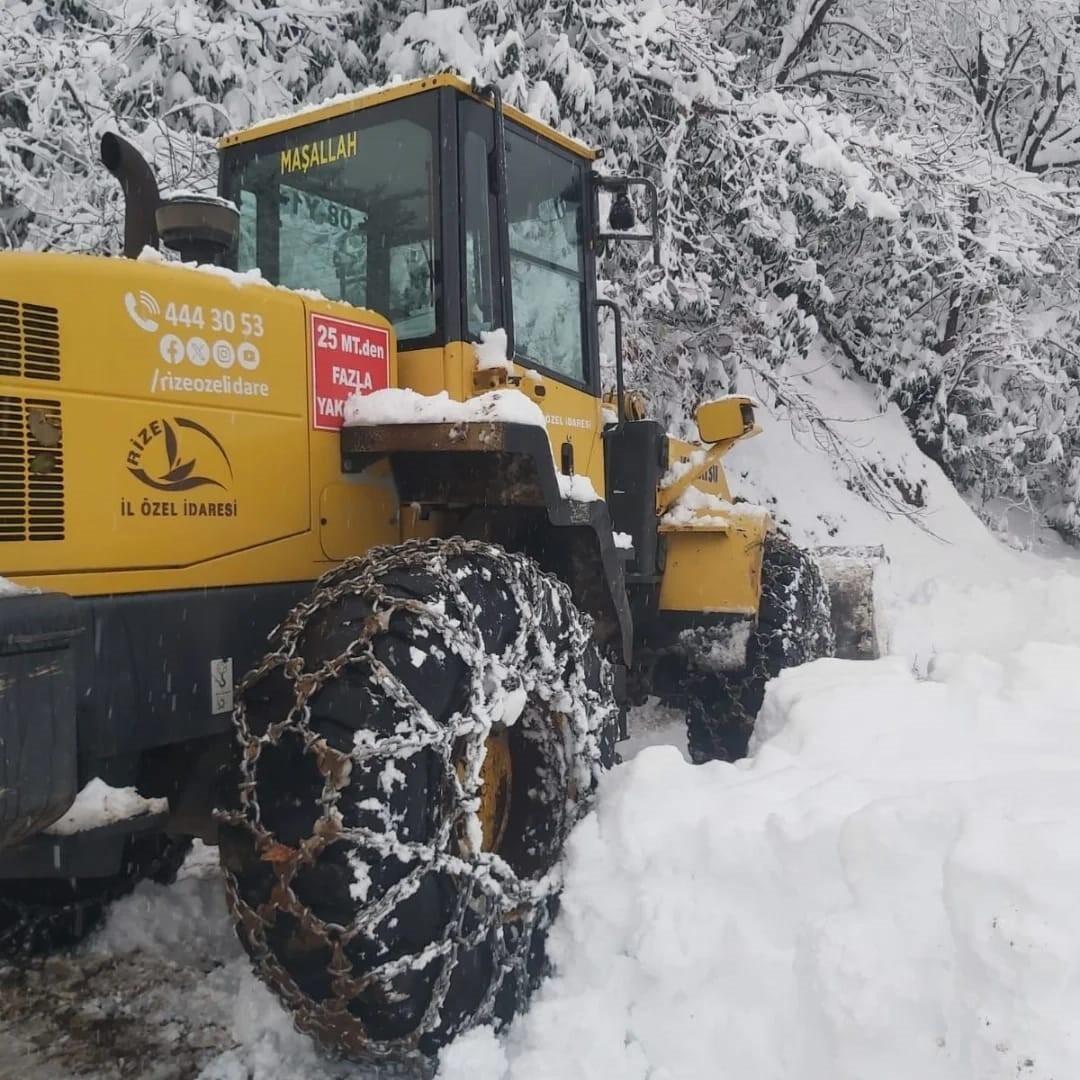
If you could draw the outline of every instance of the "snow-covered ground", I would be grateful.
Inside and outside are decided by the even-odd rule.
[[[775,506],[802,543],[886,545],[891,560],[878,580],[883,630],[891,655],[873,664],[827,660],[785,673],[770,688],[748,761],[692,767],[662,739],[678,731],[658,718],[643,735],[635,757],[607,777],[594,812],[572,837],[562,913],[551,940],[557,973],[506,1036],[476,1031],[444,1052],[440,1080],[538,1080],[601,1077],[659,1080],[728,1076],[798,1080],[1054,1078],[1080,1077],[1080,914],[1073,895],[1080,876],[1080,561],[1035,529],[1004,543],[980,523],[937,468],[918,453],[894,410],[880,416],[864,385],[816,365],[809,381],[793,380],[781,392],[808,394],[847,442],[824,446],[812,428],[793,428],[775,408],[764,436],[735,449],[728,463],[740,493]],[[891,518],[872,508],[847,485],[872,465],[888,498],[892,477],[900,477],[916,507],[906,514],[901,489]],[[747,386],[769,403],[769,387]]]
[[[1080,1077],[1080,909],[1073,892],[1080,883],[1080,561],[1034,530],[1019,538],[1035,550],[1011,548],[983,527],[936,468],[917,453],[895,413],[879,416],[865,387],[819,367],[802,387],[846,434],[846,446],[821,448],[812,432],[793,430],[778,409],[765,416],[766,434],[734,450],[728,465],[739,493],[777,506],[800,541],[834,544],[885,543],[891,559],[878,584],[890,656],[870,664],[826,660],[786,673],[770,687],[752,759],[692,767],[680,751],[680,716],[654,706],[639,711],[634,736],[570,844],[562,912],[551,936],[556,972],[508,1033],[472,1032],[443,1053],[440,1080],[694,1080],[713,1076],[787,1080],[1030,1080]],[[124,1073],[122,1039],[113,1056],[89,1059],[97,1075],[202,1076],[219,1080],[372,1075],[320,1057],[251,974],[228,928],[212,853],[200,849],[175,887],[144,886],[117,906],[105,927],[79,955],[53,962],[60,982],[18,983],[20,999],[39,1003],[23,1013],[0,971],[0,1074],[69,1076],[58,1048],[89,1024],[85,1012],[143,1030],[157,1071]],[[899,475],[922,512],[884,517],[849,490],[850,469],[873,466],[886,486]],[[747,387],[769,404],[769,387]]]

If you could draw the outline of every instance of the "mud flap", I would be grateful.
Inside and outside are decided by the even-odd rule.
[[[837,657],[845,659],[866,660],[876,659],[881,655],[883,643],[877,624],[874,591],[876,575],[881,565],[888,560],[882,546],[846,547],[818,547],[814,553],[829,591]]]
[[[80,631],[74,602],[64,595],[26,593],[0,598],[0,850],[48,826],[69,808],[77,792],[74,639]]]

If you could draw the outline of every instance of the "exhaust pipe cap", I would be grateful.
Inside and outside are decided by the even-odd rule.
[[[218,264],[233,251],[239,235],[239,212],[231,201],[213,196],[184,192],[171,195],[162,200],[156,211],[155,220],[158,234],[165,245],[179,253],[183,261]]]

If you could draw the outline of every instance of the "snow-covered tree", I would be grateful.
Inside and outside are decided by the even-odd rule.
[[[116,249],[119,191],[94,161],[100,134],[113,128],[138,139],[168,187],[213,185],[213,139],[231,127],[386,79],[448,69],[500,85],[507,100],[605,149],[603,168],[653,177],[660,190],[661,266],[642,265],[639,249],[613,248],[603,258],[604,289],[628,308],[633,373],[672,428],[684,425],[696,398],[731,386],[734,356],[767,376],[823,338],[902,407],[923,446],[976,496],[1030,499],[1067,531],[1080,534],[1080,449],[1077,424],[1080,336],[1073,304],[1080,264],[1080,232],[1071,173],[1080,136],[1076,99],[1077,17],[1060,0],[489,0],[435,7],[417,0],[365,0],[346,6],[262,0],[0,0],[0,246]],[[722,356],[720,334],[735,338],[735,353]]]

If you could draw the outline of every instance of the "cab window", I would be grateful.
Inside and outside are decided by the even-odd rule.
[[[431,344],[438,338],[436,145],[434,101],[431,96],[390,104],[295,131],[256,146],[254,153],[227,163],[226,193],[236,201],[241,214],[237,269],[259,268],[268,280],[291,288],[315,289],[328,297],[377,311],[393,322],[401,346]]]
[[[586,381],[584,335],[585,276],[583,170],[580,163],[561,155],[534,138],[507,127],[506,140],[510,264],[515,345],[518,354],[574,382]]]

